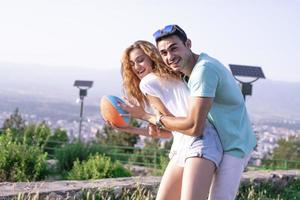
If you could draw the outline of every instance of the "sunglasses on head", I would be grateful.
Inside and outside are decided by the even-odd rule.
[[[177,31],[178,31],[181,33],[179,34],[186,35],[181,28],[178,27],[180,26],[174,25],[168,25],[166,26],[162,29],[157,30],[153,35],[154,39],[156,40],[164,36],[170,35],[176,32]]]

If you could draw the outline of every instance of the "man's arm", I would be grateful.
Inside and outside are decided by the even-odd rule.
[[[213,100],[213,98],[209,97],[192,97],[190,101],[190,105],[187,117],[175,117],[163,115],[160,119],[161,122],[166,129],[169,130],[179,131],[187,135],[193,136],[197,136],[202,135],[208,113],[211,107]],[[143,118],[152,123],[156,123],[158,117],[153,115],[146,114]]]

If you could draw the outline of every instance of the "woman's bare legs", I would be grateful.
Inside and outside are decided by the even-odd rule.
[[[215,164],[211,161],[204,158],[198,157],[192,157],[187,159],[185,165],[183,174],[182,185],[181,196],[181,200],[205,200],[207,199],[210,187],[215,170]]]
[[[176,163],[171,160],[168,165],[162,177],[161,181],[156,198],[156,200],[179,200],[180,198],[183,170],[184,168],[177,165],[176,164]]]

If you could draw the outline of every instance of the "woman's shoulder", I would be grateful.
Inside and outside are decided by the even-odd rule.
[[[142,78],[142,81],[147,80],[158,79],[159,77],[159,76],[152,72],[148,74]]]
[[[150,73],[144,77],[143,78],[140,83],[140,86],[144,86],[161,87],[168,87],[166,88],[173,87],[178,87],[183,86],[185,85],[182,80],[179,80],[172,77],[166,78],[168,77],[161,77],[158,75],[154,73]]]
[[[153,96],[157,96],[159,90],[160,92],[161,88],[160,83],[159,79],[158,81],[159,77],[153,73],[151,73],[142,78],[139,85],[140,89],[141,90],[143,94],[149,94]]]
[[[151,84],[157,82],[157,81],[159,78],[156,74],[152,73],[147,74],[145,77],[142,78],[140,84]]]

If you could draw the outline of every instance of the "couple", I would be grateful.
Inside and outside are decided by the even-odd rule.
[[[123,128],[113,127],[119,130],[142,135],[169,138],[173,137],[173,143],[170,153],[170,161],[164,173],[156,199],[163,199],[211,199],[230,200],[234,199],[238,190],[242,173],[250,157],[251,152],[256,144],[256,139],[252,130],[241,91],[231,74],[220,62],[204,53],[196,54],[191,51],[191,40],[187,38],[186,33],[177,25],[169,25],[153,34],[157,47],[146,41],[137,41],[125,50],[122,60],[122,73],[124,90],[130,103],[119,105],[124,109],[128,111],[132,117],[138,118],[149,122],[149,129],[131,127]],[[155,110],[154,114],[144,111],[151,106]]]

